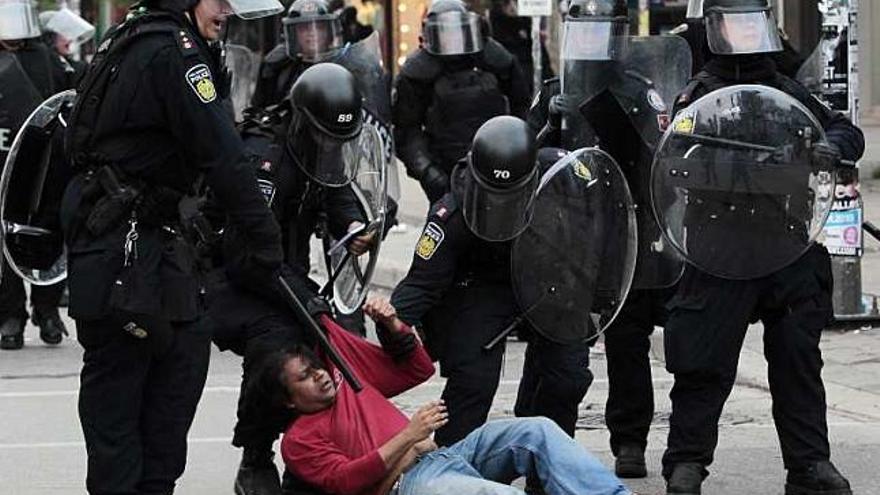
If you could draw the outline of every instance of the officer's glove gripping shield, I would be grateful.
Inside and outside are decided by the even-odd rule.
[[[21,126],[7,156],[0,181],[0,218],[3,234],[3,252],[9,267],[22,278],[35,285],[51,285],[64,279],[68,272],[59,217],[61,201],[66,186],[72,174],[64,153],[61,138],[76,95],[75,91],[70,90],[52,96],[35,109]]]
[[[753,279],[771,274],[795,261],[809,248],[821,231],[832,205],[835,179],[834,149],[828,146],[821,125],[801,103],[781,91],[765,86],[742,85],[725,88],[706,95],[679,112],[662,139],[652,168],[651,195],[653,209],[665,237],[688,262],[704,272],[726,279]]]
[[[482,31],[482,20],[478,14],[471,12],[449,11],[430,15],[424,21],[422,33],[422,40],[424,49],[433,55],[446,56],[463,55],[481,52],[484,47],[484,37]]]
[[[515,297],[526,319],[545,339],[564,344],[583,342],[597,336],[609,326],[621,308],[632,283],[637,253],[635,208],[625,177],[613,158],[597,148],[584,148],[567,155],[542,175],[534,204],[534,215],[527,229],[514,241],[512,251],[512,280]]]

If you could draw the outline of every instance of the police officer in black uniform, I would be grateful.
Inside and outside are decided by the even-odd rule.
[[[514,320],[521,312],[515,300],[510,277],[511,242],[527,225],[531,215],[529,207],[501,207],[500,198],[530,198],[534,193],[541,167],[559,160],[561,150],[543,149],[538,160],[533,134],[527,123],[515,117],[503,116],[490,119],[476,133],[470,153],[453,172],[453,189],[432,206],[408,274],[394,290],[391,301],[401,319],[424,330],[430,351],[440,362],[442,375],[448,379],[442,395],[451,414],[449,423],[435,433],[438,445],[449,445],[463,438],[486,421],[500,377],[504,347],[502,343],[485,352],[482,347]],[[577,408],[593,378],[588,368],[589,350],[586,344],[560,345],[529,331],[529,345],[516,407],[517,416],[547,416],[573,437],[577,416]],[[540,384],[533,389],[526,384]]]
[[[77,338],[85,350],[79,398],[79,412],[88,454],[87,489],[91,494],[171,494],[186,464],[187,436],[206,379],[212,330],[204,319],[202,271],[195,250],[211,239],[199,209],[202,182],[209,188],[225,211],[227,231],[239,232],[238,265],[226,266],[234,281],[267,288],[281,271],[282,255],[279,227],[260,193],[224,100],[228,93],[216,43],[230,14],[254,17],[280,12],[283,8],[276,1],[248,2],[217,0],[149,0],[135,5],[126,20],[108,34],[79,86],[78,97],[67,127],[66,144],[77,175],[67,187],[61,211],[68,251],[71,316],[77,321]]]
[[[394,83],[393,119],[398,156],[406,166],[408,175],[419,181],[430,202],[438,201],[449,189],[449,176],[455,164],[466,154],[477,129],[490,118],[501,115],[525,116],[529,98],[527,81],[514,57],[498,43],[483,32],[484,22],[477,14],[470,12],[461,0],[438,0],[432,3],[423,22],[420,48],[408,57]]]
[[[19,65],[23,68],[28,80],[19,82],[29,88],[15,88],[5,87],[0,91],[9,92],[10,97],[0,105],[24,105],[24,101],[13,97],[17,91],[37,92],[42,99],[68,88],[54,78],[50,52],[42,40],[35,6],[28,1],[2,0],[0,4],[0,14],[4,18],[0,25],[0,51],[13,54]],[[4,269],[0,290],[0,349],[11,350],[22,349],[24,342],[24,330],[28,316],[26,308],[27,298],[23,281],[7,265]],[[46,344],[59,345],[67,331],[58,311],[58,307],[64,288],[64,282],[49,286],[33,286],[31,290],[32,322],[40,328],[40,337]],[[0,123],[0,157],[5,162],[6,153],[11,145],[17,131]]]
[[[771,275],[759,279],[731,281],[715,277],[689,265],[670,304],[670,314],[665,333],[667,369],[676,376],[670,396],[673,405],[667,449],[663,461],[668,494],[699,494],[718,440],[718,419],[734,383],[738,358],[748,323],[759,319],[764,322],[764,340],[775,421],[787,475],[785,495],[851,495],[849,483],[831,463],[826,420],[826,400],[821,375],[822,362],[819,344],[822,330],[833,315],[831,296],[832,278],[829,255],[822,245],[814,245],[794,263]],[[737,84],[759,84],[779,89],[803,103],[825,128],[829,145],[818,145],[813,150],[815,160],[858,160],[864,152],[864,136],[849,120],[816,101],[803,86],[778,72],[770,54],[782,49],[770,6],[766,0],[706,0],[704,6],[708,46],[714,54],[677,100],[676,111],[712,91]]]
[[[622,0],[580,1],[571,2],[565,21],[572,39],[581,41],[565,44],[568,50],[585,50],[593,53],[570,53],[569,57],[583,67],[578,70],[587,93],[579,102],[571,95],[560,95],[561,87],[559,77],[546,81],[530,112],[529,120],[536,132],[540,132],[544,143],[575,149],[586,146],[597,146],[612,156],[623,170],[641,214],[639,218],[639,250],[651,245],[647,234],[659,235],[659,231],[648,230],[653,223],[650,213],[648,178],[653,158],[653,143],[658,141],[669,118],[668,111],[652,80],[635,70],[624,69],[620,60],[599,53],[622,54],[623,38],[628,35],[628,16],[626,2]],[[653,386],[649,354],[651,334],[655,325],[663,325],[666,317],[665,304],[671,293],[671,289],[645,288],[674,283],[676,276],[653,272],[659,267],[651,263],[645,263],[640,252],[633,288],[617,318],[604,333],[609,389],[605,415],[612,451],[616,458],[615,470],[618,477],[641,478],[647,475],[644,453],[654,411]],[[590,43],[584,43],[583,36],[593,36],[595,32],[608,33],[605,38],[599,37]],[[566,118],[571,129],[563,136],[561,121]],[[608,28],[600,31],[597,27],[603,25]]]
[[[52,63],[56,85],[62,88],[73,88],[86,67],[86,63],[73,58],[73,46],[89,41],[94,35],[96,28],[66,7],[59,10],[52,10],[41,12],[39,17],[45,43],[50,49],[52,53]]]
[[[351,73],[337,64],[321,63],[308,68],[295,82],[284,110],[257,113],[242,124],[242,134],[252,158],[261,191],[281,226],[285,261],[294,274],[298,295],[314,312],[330,312],[327,303],[317,297],[319,286],[308,278],[310,265],[309,242],[316,230],[324,230],[341,240],[349,230],[367,222],[350,185],[357,163],[352,161],[362,126],[362,98]],[[238,495],[279,492],[278,474],[273,461],[273,443],[291,419],[285,415],[274,417],[266,414],[266,403],[257,395],[244,393],[250,378],[268,353],[302,341],[302,329],[290,326],[289,317],[278,317],[267,304],[249,297],[239,298],[238,292],[227,286],[211,304],[210,316],[219,325],[213,339],[221,350],[229,349],[244,356],[242,390],[239,401],[238,418],[232,443],[244,450],[235,486]],[[377,234],[366,232],[350,239],[346,248],[355,256],[363,254]]]
[[[296,0],[291,5],[283,21],[283,42],[274,47],[266,56],[261,65],[252,104],[257,107],[265,107],[279,103],[287,97],[293,84],[302,73],[312,65],[332,58],[344,44],[342,27],[338,14],[331,11],[324,0]]]

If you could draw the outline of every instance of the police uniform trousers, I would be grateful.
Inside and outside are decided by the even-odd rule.
[[[4,260],[2,279],[0,283],[0,323],[14,317],[25,319],[28,315],[26,308],[27,296],[23,280],[11,270]],[[32,307],[43,308],[58,308],[65,286],[64,281],[53,285],[45,286],[32,285],[30,298]]]
[[[439,358],[442,375],[448,379],[442,395],[449,412],[449,422],[435,433],[435,441],[442,446],[450,445],[462,439],[486,421],[501,375],[505,345],[503,341],[489,351],[483,351],[483,346],[511,323],[520,313],[510,286],[501,284],[478,284],[452,288],[442,302],[429,316],[428,345],[432,353]],[[589,368],[589,346],[585,343],[562,345],[554,343],[533,332],[528,332],[528,342],[520,385],[514,411],[517,416],[545,416],[555,421],[564,431],[573,436],[578,414],[578,406],[586,393],[593,378]]]
[[[676,463],[693,462],[708,466],[712,461],[718,438],[718,424],[724,404],[735,382],[738,361],[748,324],[760,319],[764,326],[763,342],[773,406],[772,410],[786,469],[799,469],[809,462],[829,459],[825,393],[821,375],[823,364],[819,345],[822,328],[833,318],[830,257],[823,246],[813,246],[798,261],[767,277],[744,281],[725,280],[702,273],[689,266],[686,270],[677,293],[669,304],[670,316],[664,333],[668,371],[676,377],[670,396],[673,405],[667,449],[663,458],[664,474],[668,479]]]
[[[606,424],[610,433],[610,443],[613,454],[617,455],[622,445],[635,445],[644,450],[647,445],[647,439],[654,412],[653,385],[650,358],[650,338],[655,326],[666,324],[666,304],[672,291],[667,289],[632,290],[616,319],[604,334],[606,364],[609,382],[609,389],[605,413]]]
[[[187,433],[192,423],[207,375],[210,351],[210,331],[204,321],[172,325],[174,332],[173,341],[161,353],[154,350],[147,339],[137,339],[109,320],[86,321],[77,320],[77,337],[84,349],[79,398],[79,413],[88,455],[86,486],[91,495],[118,494],[171,494],[174,490],[175,482],[184,472],[187,453]]]

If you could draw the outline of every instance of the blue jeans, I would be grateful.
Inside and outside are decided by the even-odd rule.
[[[396,495],[523,495],[523,491],[509,485],[514,480],[525,475],[537,475],[547,495],[630,495],[631,491],[606,467],[549,419],[537,417],[493,421],[485,424],[455,444],[424,455],[401,479]]]

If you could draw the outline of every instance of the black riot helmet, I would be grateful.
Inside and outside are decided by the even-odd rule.
[[[362,125],[362,97],[353,75],[339,64],[321,63],[308,68],[297,80],[290,91],[289,100],[294,112],[288,132],[287,148],[303,172],[322,185],[337,187],[347,185],[356,174],[359,160],[358,140]]]
[[[233,13],[240,18],[246,20],[255,19],[276,14],[283,11],[283,6],[276,0],[220,0],[228,4]],[[140,6],[181,13],[190,12],[196,7],[200,0],[141,0],[131,8],[134,9]]]
[[[473,139],[471,150],[466,161],[466,169],[455,173],[460,178],[455,185],[456,194],[460,197],[464,219],[471,231],[480,238],[490,241],[505,241],[517,237],[528,225],[532,216],[532,202],[539,180],[539,175],[536,162],[537,148],[533,133],[525,121],[511,116],[499,116],[489,120],[478,129]]]
[[[563,47],[563,60],[599,61],[618,60],[623,57],[629,30],[628,8],[625,0],[574,0],[570,5],[564,20]]]
[[[483,50],[484,45],[483,22],[479,15],[470,11],[462,0],[435,0],[429,8],[423,21],[421,39],[423,48],[429,53],[434,55],[447,56],[461,55],[477,53]]]
[[[719,55],[739,55],[777,52],[782,50],[782,44],[771,8],[767,0],[704,0],[703,7],[708,45],[712,53]]]
[[[287,54],[291,59],[300,59],[307,62],[318,62],[326,60],[334,55],[343,45],[343,30],[338,14],[331,11],[328,4],[323,0],[296,0],[290,7],[286,17],[282,20]]]

